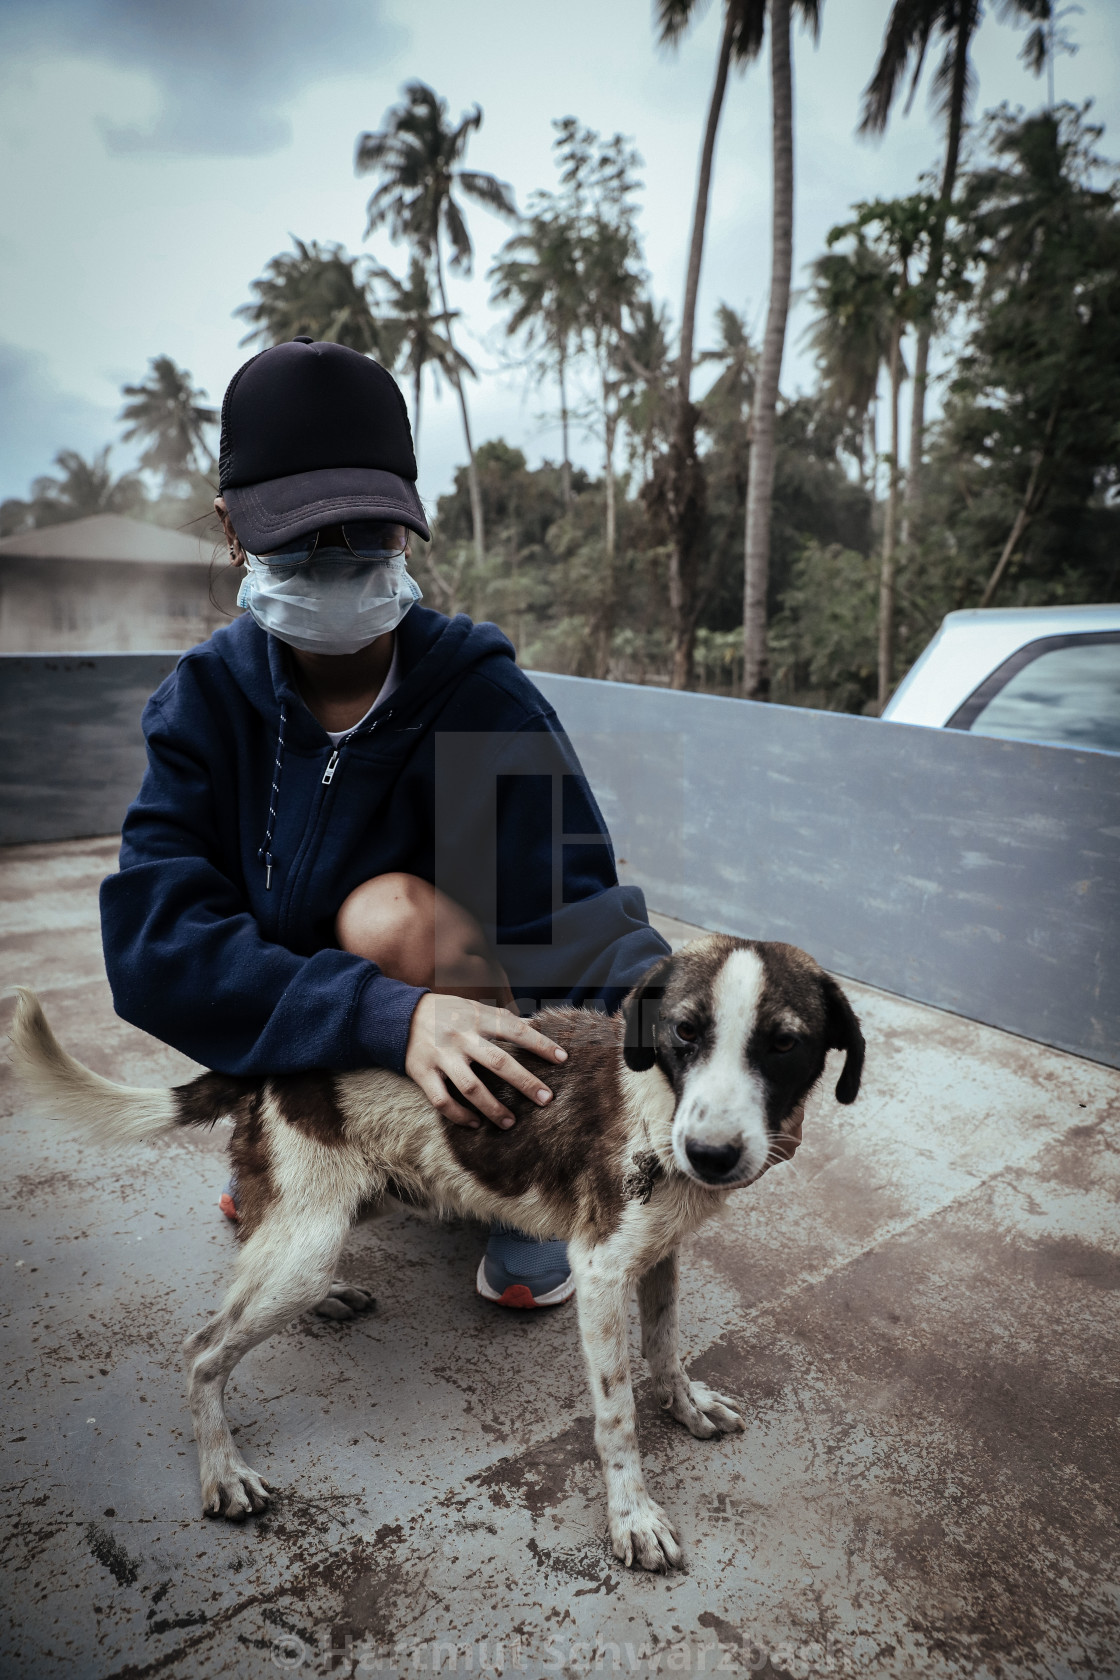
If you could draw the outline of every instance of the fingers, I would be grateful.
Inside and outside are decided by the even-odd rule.
[[[551,1101],[552,1093],[539,1077],[493,1041],[499,1039],[554,1062],[566,1061],[567,1051],[514,1014],[491,1005],[472,1004],[460,997],[428,992],[416,1007],[404,1069],[440,1114],[452,1123],[476,1128],[479,1114],[505,1130],[514,1124],[514,1116],[478,1073],[483,1068],[541,1107]]]
[[[480,1124],[478,1117],[455,1100],[447,1089],[441,1077],[434,1070],[422,1076],[415,1072],[410,1075],[437,1112],[451,1123],[471,1129],[478,1129]]]
[[[453,1082],[464,1098],[489,1119],[503,1129],[507,1129],[514,1124],[514,1117],[501,1101],[492,1093],[476,1072],[470,1061],[464,1059],[460,1068],[452,1073]],[[480,1051],[475,1059],[483,1060],[483,1049],[490,1049],[486,1041],[480,1041]]]
[[[524,1067],[510,1055],[488,1041],[480,1039],[472,1059],[485,1066],[502,1079],[540,1106],[546,1105],[551,1099],[552,1093],[531,1070]]]
[[[567,1051],[557,1043],[535,1029],[530,1024],[508,1010],[483,1006],[480,1010],[478,1029],[480,1033],[516,1044],[543,1058],[561,1063],[567,1060]]]

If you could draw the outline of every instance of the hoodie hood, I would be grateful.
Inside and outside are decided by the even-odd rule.
[[[475,624],[465,613],[451,618],[430,609],[414,605],[395,631],[399,681],[385,715],[392,715],[395,724],[415,724],[437,709],[469,671],[490,661],[516,663],[515,647],[494,623]],[[303,701],[291,675],[288,649],[276,638],[269,635],[247,614],[214,633],[206,647],[219,656],[244,698],[268,728],[279,731],[281,708],[286,714],[285,734],[288,745],[315,750],[325,745],[325,731]]]

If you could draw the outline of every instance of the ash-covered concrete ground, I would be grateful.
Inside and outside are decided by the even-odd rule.
[[[1120,1673],[1117,1537],[1120,1077],[1115,1072],[863,987],[851,987],[870,1045],[864,1094],[852,1110],[818,1099],[798,1159],[740,1196],[729,1221],[700,1235],[685,1254],[682,1315],[693,1371],[745,1402],[747,1434],[701,1444],[656,1412],[636,1359],[647,1480],[683,1529],[688,1571],[666,1578],[627,1573],[610,1557],[574,1309],[525,1316],[493,1309],[472,1292],[481,1232],[396,1212],[354,1233],[345,1272],[378,1295],[377,1314],[343,1327],[306,1317],[248,1357],[231,1380],[228,1409],[243,1452],[281,1491],[272,1512],[239,1528],[203,1520],[178,1345],[219,1300],[235,1243],[215,1204],[226,1166],[220,1131],[112,1157],[29,1115],[3,1066],[4,1496],[7,1507],[0,1668],[8,1676],[191,1677],[499,1671],[508,1675],[750,1672],[777,1675],[1101,1677]],[[65,1045],[100,1072],[136,1084],[181,1080],[192,1065],[114,1018],[101,966],[95,889],[115,861],[115,840],[14,848],[0,855],[3,980],[36,986]]]

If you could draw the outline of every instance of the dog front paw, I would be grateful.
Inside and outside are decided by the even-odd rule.
[[[239,1459],[229,1459],[204,1468],[202,1474],[202,1502],[204,1514],[209,1517],[218,1517],[233,1521],[241,1521],[251,1513],[263,1511],[268,1507],[271,1490],[266,1482]]]
[[[336,1279],[332,1281],[328,1294],[313,1308],[317,1316],[339,1322],[347,1321],[373,1309],[377,1306],[374,1297],[361,1288]]]
[[[647,1496],[620,1512],[611,1516],[610,1536],[613,1554],[628,1567],[639,1567],[654,1572],[664,1572],[682,1567],[683,1558],[677,1533],[663,1509]]]
[[[721,1434],[745,1430],[745,1423],[732,1400],[712,1390],[703,1383],[684,1378],[674,1384],[672,1391],[662,1402],[663,1408],[686,1427],[695,1438],[706,1439]]]

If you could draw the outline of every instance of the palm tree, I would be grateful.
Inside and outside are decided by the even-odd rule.
[[[931,40],[939,36],[946,44],[933,80],[933,97],[946,125],[946,150],[927,258],[918,293],[918,335],[912,393],[907,496],[913,525],[919,512],[929,354],[934,315],[944,262],[946,229],[956,180],[966,111],[973,79],[969,48],[983,15],[983,0],[894,0],[876,67],[864,94],[860,133],[882,135],[903,81],[911,78],[906,110],[911,107]],[[1007,19],[1019,18],[1049,24],[1053,0],[1002,0],[1001,13]],[[1028,42],[1028,62],[1037,74],[1046,62]]]
[[[134,473],[127,473],[115,480],[108,464],[110,445],[87,461],[79,452],[68,449],[59,450],[53,463],[62,470],[59,477],[45,475],[34,480],[31,486],[33,524],[42,526],[100,514],[132,515],[144,505],[145,497],[143,485]]]
[[[793,0],[770,0],[773,195],[771,276],[768,309],[751,420],[751,460],[747,495],[744,578],[744,692],[749,699],[767,700],[770,684],[767,632],[771,510],[775,460],[775,419],[788,313],[792,260],[794,183],[793,168],[793,101],[790,30]],[[819,26],[819,0],[795,0],[803,18],[816,36]]]
[[[542,370],[554,371],[559,391],[562,440],[561,494],[565,507],[571,504],[570,415],[568,392],[569,365],[579,336],[580,302],[578,279],[578,230],[554,194],[537,193],[519,229],[502,248],[489,272],[492,303],[512,309],[505,326],[508,337],[521,336]]]
[[[842,229],[833,229],[828,238],[829,249],[811,265],[810,299],[818,311],[806,335],[815,352],[822,393],[832,408],[845,418],[855,435],[861,486],[868,486],[867,456],[870,452],[872,499],[876,481],[877,440],[874,413],[881,367],[889,361],[891,333],[888,302],[888,265],[885,258],[870,246],[861,227],[856,232],[851,250],[839,251],[831,248],[842,236]]]
[[[233,312],[253,325],[241,343],[281,344],[302,333],[318,340],[340,343],[391,365],[397,355],[398,341],[373,312],[367,275],[358,274],[359,258],[350,257],[339,243],[322,246],[315,241],[304,241],[292,236],[294,251],[281,253],[269,261],[262,276],[250,284],[256,300],[240,306]]]
[[[576,276],[579,298],[579,335],[581,350],[594,370],[604,451],[605,523],[604,539],[606,566],[613,577],[617,530],[617,490],[614,460],[624,397],[632,372],[626,358],[627,337],[641,298],[644,280],[634,198],[640,184],[634,173],[642,160],[621,133],[604,142],[598,133],[567,117],[558,121],[556,147],[576,236]],[[605,648],[607,615],[600,620],[600,649]],[[597,662],[597,674],[606,675],[605,652]]]
[[[715,364],[720,372],[699,401],[700,425],[709,439],[705,468],[714,507],[721,510],[721,517],[712,526],[712,545],[698,593],[703,595],[705,582],[715,588],[724,567],[719,555],[733,551],[737,531],[741,533],[747,493],[750,450],[750,415],[756,387],[758,352],[751,339],[745,317],[721,301],[716,310],[717,344],[699,353],[696,365]],[[742,633],[729,667],[741,677]]]
[[[726,0],[715,75],[701,147],[684,294],[677,369],[674,423],[664,484],[672,527],[669,579],[674,641],[671,685],[683,689],[692,685],[693,646],[697,616],[696,601],[705,516],[705,483],[696,455],[697,410],[691,402],[691,377],[694,361],[695,323],[714,151],[731,62],[743,64],[757,56],[763,40],[766,0]],[[657,0],[655,12],[660,44],[675,47],[701,7],[698,0]]]
[[[438,385],[439,373],[451,380],[453,368],[461,376],[475,377],[475,371],[467,358],[453,345],[448,329],[450,321],[434,310],[428,271],[420,258],[414,255],[410,262],[407,279],[403,282],[389,271],[378,266],[372,272],[374,280],[385,288],[385,297],[390,313],[381,321],[386,333],[399,344],[392,371],[408,374],[412,382],[414,443],[418,450],[423,370],[430,366]]]
[[[758,354],[751,342],[745,318],[722,301],[717,307],[716,320],[721,340],[715,348],[702,351],[696,358],[697,365],[716,363],[722,370],[701,401],[702,415],[709,415],[716,425],[724,415],[732,415],[740,423],[748,413],[753,400],[758,363]]]
[[[882,242],[892,262],[886,277],[888,312],[888,367],[890,443],[888,466],[888,488],[881,549],[877,665],[877,701],[880,712],[885,705],[893,687],[895,632],[895,593],[900,491],[900,437],[899,414],[901,384],[907,373],[902,355],[902,340],[912,307],[910,265],[918,236],[904,214],[891,217],[889,205],[881,216]]]
[[[403,102],[387,111],[381,131],[361,133],[356,144],[355,167],[357,174],[378,174],[382,179],[367,203],[366,238],[380,226],[387,226],[393,239],[403,240],[435,274],[447,339],[453,345],[443,263],[443,240],[451,247],[447,265],[455,272],[470,274],[474,250],[456,192],[509,220],[517,214],[511,188],[492,175],[460,168],[471,134],[481,126],[482,110],[477,104],[453,129],[449,123],[447,102],[421,81],[407,83]],[[481,563],[485,547],[482,503],[465,393],[458,365],[453,362],[447,371],[459,399],[466,446],[476,559]]]
[[[218,410],[205,405],[207,392],[193,386],[191,373],[178,367],[170,357],[164,355],[151,358],[147,379],[140,384],[122,386],[122,395],[127,399],[119,418],[129,424],[123,435],[125,441],[147,440],[140,462],[141,468],[161,473],[165,481],[189,482],[192,473],[215,467],[215,457],[207,439],[207,430],[218,423]]]
[[[668,306],[659,307],[651,298],[641,297],[630,309],[630,325],[624,332],[620,347],[620,363],[623,379],[621,410],[631,445],[631,459],[639,465],[644,483],[648,486],[658,458],[662,456],[670,436],[674,405],[673,377],[675,359],[670,352],[670,323]]]

